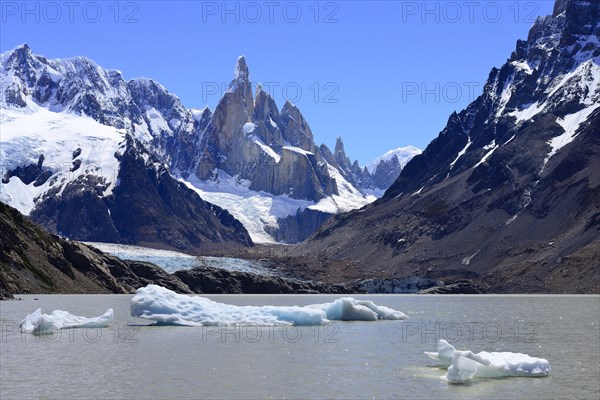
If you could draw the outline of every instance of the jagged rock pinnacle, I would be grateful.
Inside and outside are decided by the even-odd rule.
[[[249,77],[249,71],[244,56],[240,56],[237,61],[236,66],[234,72],[235,79],[248,79]]]

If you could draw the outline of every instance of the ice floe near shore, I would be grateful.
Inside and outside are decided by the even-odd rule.
[[[468,350],[464,351],[457,350],[445,340],[440,340],[437,346],[438,352],[425,352],[426,355],[439,362],[439,367],[447,367],[448,369],[445,379],[453,383],[463,383],[477,377],[484,378],[513,377],[540,377],[549,375],[551,369],[548,360],[540,358],[536,358],[522,353],[502,352],[484,352],[474,353]]]
[[[149,285],[137,290],[136,295],[132,298],[130,309],[132,316],[153,320],[162,324],[193,326],[205,325],[236,324],[283,325],[317,325],[326,323],[330,320],[359,321],[375,321],[380,319],[399,320],[408,318],[405,314],[387,307],[377,305],[370,301],[357,300],[350,297],[340,298],[331,303],[318,304],[301,307],[297,306],[236,306],[217,302],[198,296],[182,295],[156,285]]]
[[[56,310],[49,314],[43,314],[40,307],[32,313],[28,315],[21,321],[20,326],[21,332],[31,333],[36,335],[51,334],[59,329],[74,328],[99,328],[108,327],[113,320],[113,309],[108,309],[102,316],[89,318],[80,316],[73,315],[65,311],[60,310]]]

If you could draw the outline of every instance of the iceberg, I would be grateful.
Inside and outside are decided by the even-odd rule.
[[[56,310],[49,314],[43,314],[40,307],[32,313],[28,315],[21,321],[20,326],[21,332],[31,333],[36,335],[51,334],[60,329],[73,328],[99,328],[108,327],[113,320],[113,309],[108,309],[102,316],[89,318],[80,316],[73,315],[65,311],[60,310]]]
[[[449,368],[444,378],[452,383],[465,383],[476,377],[483,378],[516,377],[541,377],[549,375],[551,369],[548,360],[540,358],[532,357],[526,354],[507,352],[484,352],[474,353],[468,350],[465,351],[457,350],[445,340],[439,340],[437,347],[439,352],[425,352],[429,357],[439,362],[440,367]]]
[[[438,340],[437,348],[438,352],[425,352],[426,355],[440,363],[436,366],[443,368],[448,368],[452,363],[453,356],[456,351],[456,349],[445,340]]]
[[[409,318],[404,313],[384,306],[379,306],[368,300],[358,300],[351,297],[344,297],[333,301],[335,302],[307,306],[307,307],[321,310],[325,312],[329,320],[354,321],[375,321],[380,319],[389,320],[400,320]]]
[[[331,320],[356,321],[399,320],[408,318],[405,314],[387,307],[377,305],[370,301],[360,300],[348,297],[338,299],[331,303],[317,304],[306,306],[237,306],[216,302],[202,297],[178,294],[172,291],[157,285],[149,285],[137,290],[131,301],[130,311],[132,316],[156,321],[160,324],[189,326],[247,324],[272,325],[317,325],[327,323]]]

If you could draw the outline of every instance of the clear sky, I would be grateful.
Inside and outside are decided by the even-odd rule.
[[[154,79],[179,96],[187,107],[214,107],[232,76],[237,57],[245,54],[253,83],[262,82],[275,98],[280,108],[287,96],[299,107],[312,128],[317,144],[324,143],[332,148],[338,135],[344,139],[349,156],[363,165],[390,149],[411,144],[423,149],[443,128],[450,113],[463,108],[480,93],[491,68],[501,66],[514,50],[517,39],[524,39],[536,16],[552,14],[553,1],[289,1],[224,2],[220,1],[76,1],[28,2],[3,0],[0,4],[0,50],[5,51],[25,42],[37,53],[53,59],[84,55],[106,68],[119,69],[126,80],[141,76]]]

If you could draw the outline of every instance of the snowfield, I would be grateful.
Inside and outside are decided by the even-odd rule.
[[[563,118],[558,118],[556,122],[563,128],[564,133],[550,140],[548,143],[551,147],[551,149],[544,161],[544,167],[550,158],[554,155],[562,148],[573,141],[577,135],[576,133],[581,123],[585,122],[588,118],[600,105],[600,104],[593,104],[573,114],[567,115]]]
[[[44,155],[43,168],[51,170],[52,176],[43,184],[36,187],[33,182],[26,186],[19,178],[12,178],[8,184],[3,184],[0,193],[0,201],[11,205],[27,216],[35,206],[35,199],[53,187],[60,187],[82,174],[87,173],[103,178],[108,186],[104,193],[105,196],[110,194],[115,185],[118,172],[118,161],[115,157],[115,153],[124,148],[125,131],[103,125],[88,117],[80,116],[65,112],[53,112],[31,103],[28,108],[22,111],[14,108],[1,108],[0,165],[0,172],[3,176],[8,171],[20,166],[38,163],[39,156]],[[80,168],[72,171],[75,159],[81,162]],[[76,151],[81,153],[74,158]]]

